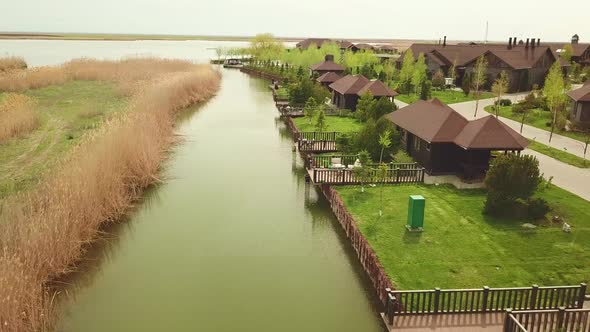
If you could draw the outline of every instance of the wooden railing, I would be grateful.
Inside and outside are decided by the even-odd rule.
[[[388,290],[388,299],[385,314],[392,325],[395,315],[411,315],[449,313],[475,313],[500,312],[507,309],[522,310],[556,309],[560,307],[571,308],[582,308],[587,287],[585,283],[576,286],[539,287],[535,284],[531,287],[509,288],[494,288],[484,287],[480,289],[453,289],[443,290],[439,289],[429,290],[410,290],[406,291]]]
[[[317,141],[335,141],[337,137],[341,135],[341,133],[339,132],[299,132],[297,136],[297,137],[294,138],[298,140]]]
[[[312,155],[308,157],[309,161],[306,163],[306,167],[311,168],[333,168],[332,161],[333,158],[339,158],[342,165],[347,166],[354,165],[355,161],[358,159],[358,155],[329,154],[331,155]],[[418,169],[421,167],[416,163],[384,163],[391,170],[395,169],[408,170]],[[377,168],[378,164],[373,163],[368,166],[370,167]]]
[[[371,169],[368,175],[362,179],[355,175],[355,171],[349,168],[341,169],[332,169],[312,168],[312,179],[315,184],[325,184],[342,185],[368,183],[387,183],[391,184],[404,183],[420,183],[424,181],[424,169],[418,167],[411,169],[387,169],[384,176],[379,169]]]
[[[557,309],[512,311],[511,309],[507,309],[503,329],[504,332],[529,332],[541,331],[580,332],[590,332],[590,309],[566,309],[564,306]]]

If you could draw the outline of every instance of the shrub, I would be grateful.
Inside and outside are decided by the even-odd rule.
[[[471,81],[470,74],[466,73],[463,78],[462,84],[461,88],[465,96],[469,96],[471,89]]]
[[[372,119],[369,119],[363,128],[356,134],[352,137],[352,150],[355,152],[366,150],[374,160],[379,160],[381,152],[381,146],[379,143],[380,136],[386,131],[390,131],[390,141],[392,142],[391,146],[384,151],[384,160],[391,160],[391,155],[397,152],[400,144],[399,135],[398,131],[394,127],[392,123],[384,118],[381,118],[376,121]]]
[[[546,200],[545,200],[541,198],[533,198],[535,199],[530,199],[528,202],[528,217],[532,218],[532,219],[536,220],[544,218],[546,214],[550,211],[550,208]]]
[[[14,70],[25,69],[27,68],[27,64],[23,58],[21,57],[16,57],[12,56],[14,57],[8,57],[0,58],[0,73],[2,72],[6,72]]]
[[[498,102],[493,102],[497,105],[499,104],[501,106],[510,106],[512,105],[512,101],[509,99],[500,99],[500,101]]]
[[[492,215],[497,215],[501,214],[515,204],[518,199],[527,200],[533,195],[542,181],[542,177],[540,173],[538,160],[533,156],[525,155],[521,156],[514,154],[509,154],[496,157],[486,175],[485,182],[488,192],[485,207],[485,212]]]

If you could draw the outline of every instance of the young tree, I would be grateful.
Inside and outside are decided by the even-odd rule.
[[[420,94],[422,87],[423,82],[427,80],[427,66],[425,61],[425,57],[423,53],[420,53],[416,62],[414,65],[414,70],[412,74],[412,78],[411,82],[414,87],[416,94]]]
[[[424,80],[423,82],[422,80],[420,91],[420,99],[423,100],[427,100],[431,99],[432,93],[432,84],[430,81],[426,80]]]
[[[377,98],[370,113],[370,117],[375,120],[377,121],[378,120],[383,116],[392,112],[397,109],[395,104],[387,98],[383,97],[379,97],[381,98]]]
[[[360,166],[353,168],[353,175],[358,179],[361,184],[361,192],[364,192],[364,184],[370,180],[371,174],[371,170],[370,165],[371,161],[370,156],[368,152],[363,150],[359,152],[358,157],[360,164]]]
[[[382,147],[379,143],[380,135],[384,135],[385,131],[389,131],[389,136],[392,143],[390,146],[385,148],[383,152],[383,159],[387,159],[398,150],[400,142],[399,133],[394,127],[391,121],[384,118],[381,118],[376,121],[370,118],[359,132],[354,135],[352,144],[355,151],[359,151],[366,150],[374,160],[378,160],[380,158]]]
[[[471,91],[471,76],[469,73],[465,73],[463,77],[461,88],[464,93],[465,96],[469,96],[469,95]]]
[[[545,85],[543,89],[543,93],[546,98],[548,107],[553,113],[553,118],[552,122],[550,135],[549,139],[549,143],[551,143],[552,138],[555,128],[556,123],[558,118],[558,113],[561,109],[565,101],[565,95],[564,91],[565,87],[560,64],[557,60],[550,69],[545,81]]]
[[[445,83],[445,79],[443,71],[440,69],[434,73],[434,74],[432,78],[432,86],[437,89],[441,89],[440,90],[444,89]]]
[[[281,41],[277,40],[271,33],[267,33],[257,35],[250,41],[250,52],[252,56],[258,59],[263,59],[268,60],[272,57],[276,58],[283,49],[284,47]]]
[[[385,182],[387,175],[388,171],[388,167],[385,163],[380,163],[378,167],[378,170],[379,176],[381,180],[380,191],[380,203],[379,214],[380,218],[382,216],[383,204],[383,187],[385,186]]]
[[[392,143],[391,140],[391,131],[388,129],[383,132],[383,133],[379,135],[379,144],[381,147],[381,151],[380,155],[379,164],[381,164],[383,160],[383,156],[384,150],[390,147]]]
[[[573,47],[570,45],[572,44],[566,44],[563,49],[563,50],[560,55],[561,57],[562,58],[569,63],[571,63],[571,59],[573,54]]]
[[[304,115],[306,119],[307,119],[309,124],[311,124],[313,119],[315,116],[317,108],[318,104],[317,106],[316,100],[312,97],[309,97],[305,104],[304,109]]]
[[[457,75],[456,65],[457,67],[457,61],[456,58],[453,62],[453,63],[449,70],[448,75],[451,79],[452,81],[452,83],[454,86],[456,81]]]
[[[508,90],[509,83],[509,79],[506,72],[502,71],[500,75],[494,82],[492,86],[492,92],[496,95],[495,109],[496,116],[498,119],[499,115],[499,111],[501,106],[500,103],[502,97]]]
[[[474,116],[476,118],[478,109],[480,96],[481,96],[481,91],[486,82],[487,70],[487,61],[482,54],[477,60],[471,76],[471,85],[474,90],[474,94],[476,99],[476,102]]]
[[[414,62],[415,62],[413,53],[411,49],[408,49],[405,53],[402,64],[402,67],[400,71],[400,80],[402,91],[402,93],[410,94],[410,87],[414,70]]]
[[[372,94],[368,91],[362,95],[359,99],[357,103],[357,107],[355,115],[360,121],[365,122],[370,118],[371,118],[371,114],[373,109],[376,102]]]
[[[325,112],[323,108],[320,108],[317,112],[316,121],[315,126],[317,131],[322,132],[326,130],[327,126],[326,121],[326,117]]]

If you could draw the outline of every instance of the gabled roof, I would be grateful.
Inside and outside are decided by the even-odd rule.
[[[330,42],[331,42],[331,39],[323,38],[309,38],[297,43],[296,46],[297,48],[306,49],[313,44],[317,46],[317,47],[321,47],[323,43]]]
[[[371,45],[366,43],[358,43],[360,44],[355,44],[355,46],[359,49],[369,50],[373,50],[375,48]]]
[[[339,45],[339,47],[342,49],[346,49],[353,48],[356,46],[353,43],[347,40],[339,40],[335,42]]]
[[[396,96],[399,94],[390,88],[381,81],[379,80],[372,80],[359,90],[357,94],[360,96],[368,92],[370,92],[373,96],[378,97],[391,97]]]
[[[454,140],[455,144],[465,149],[480,149],[503,150],[520,150],[526,148],[529,143],[527,139],[522,136],[492,115],[475,120],[469,122]]]
[[[338,64],[330,60],[327,60],[310,66],[310,69],[314,71],[326,71],[339,72],[343,72],[345,69],[345,67]]]
[[[444,104],[437,99],[433,99],[428,101],[421,100],[384,116],[399,126],[419,137],[429,142],[437,143],[452,142],[468,122],[468,120],[448,106]]]
[[[451,108],[437,99],[427,101],[420,101],[388,114],[384,116],[400,127],[422,139],[432,143],[453,143],[465,149],[515,150],[523,150],[528,144],[528,140],[506,125],[491,115],[477,120],[469,121]]]
[[[362,75],[347,75],[329,85],[329,89],[330,88],[337,92],[341,94],[356,94],[370,81]]]
[[[587,81],[583,86],[575,90],[570,91],[567,93],[569,97],[576,101],[580,102],[590,102],[590,81]]]
[[[590,44],[588,43],[576,43],[572,44],[567,42],[565,43],[546,43],[551,49],[555,51],[564,49],[566,45],[570,45],[572,48],[572,56],[577,57],[578,57],[582,56],[584,52],[590,48]]]
[[[340,79],[341,77],[340,75],[334,72],[327,72],[317,78],[316,81],[320,83],[332,83]]]

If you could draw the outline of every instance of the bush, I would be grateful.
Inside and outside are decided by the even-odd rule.
[[[384,151],[384,160],[388,161],[391,160],[391,155],[397,152],[400,144],[399,134],[391,122],[383,118],[376,121],[372,119],[369,119],[363,128],[357,133],[352,136],[350,149],[352,153],[366,150],[374,160],[379,160],[381,149],[379,142],[379,136],[386,131],[390,131],[390,139],[392,143],[391,146]],[[344,143],[342,140],[340,144]]]
[[[495,105],[506,106],[510,106],[512,105],[512,101],[509,99],[500,99],[499,103],[498,101],[494,102]]]
[[[541,198],[533,198],[535,199],[530,199],[528,202],[528,217],[532,219],[536,220],[544,218],[546,214],[550,211],[550,208],[546,200],[545,200]]]
[[[485,184],[488,190],[488,193],[485,205],[485,212],[491,215],[501,215],[511,210],[516,204],[518,200],[528,200],[535,192],[542,181],[542,177],[540,173],[538,160],[534,156],[522,155],[508,154],[497,157],[493,162],[485,178]]]

